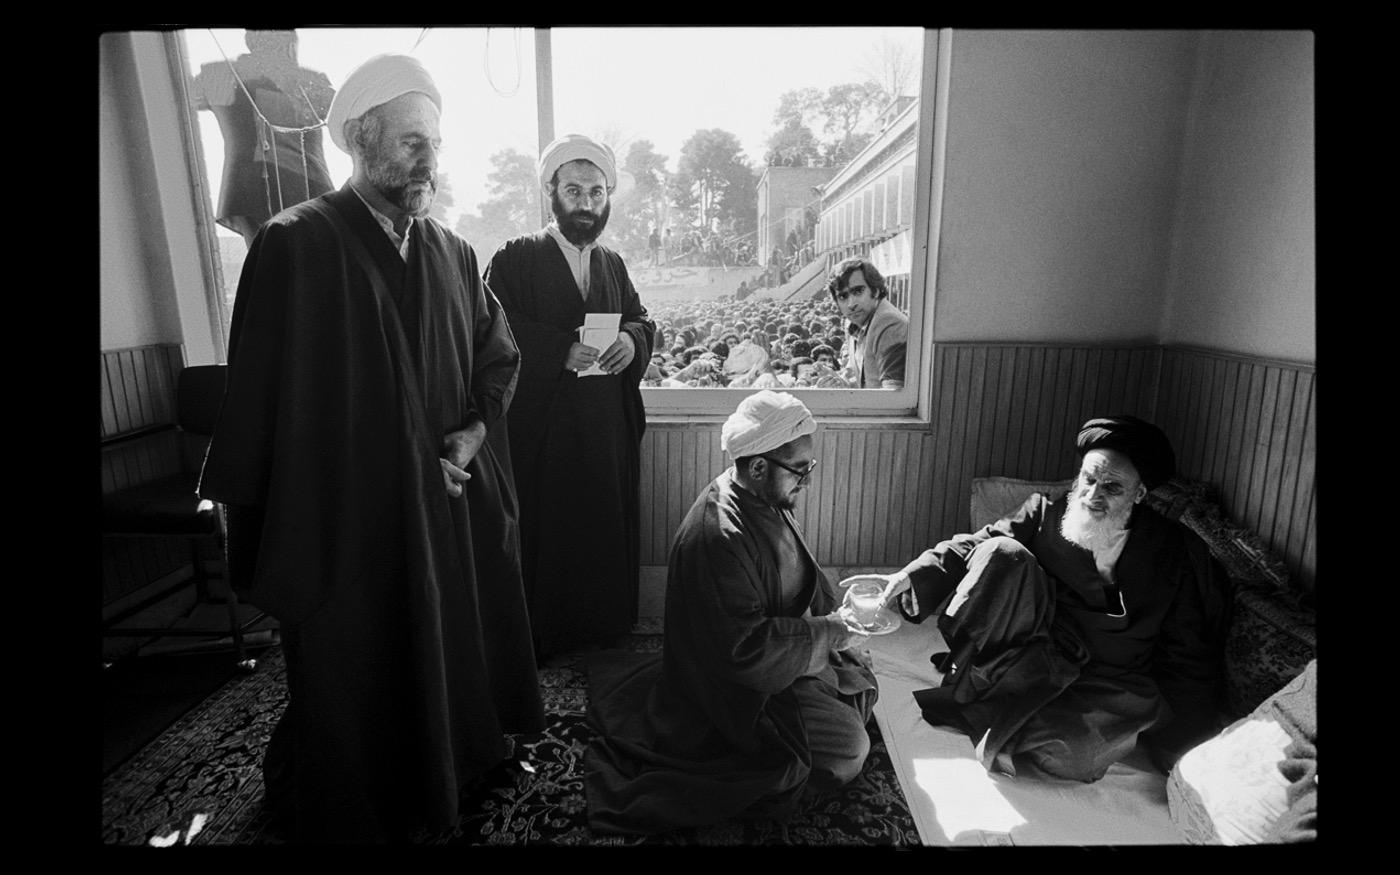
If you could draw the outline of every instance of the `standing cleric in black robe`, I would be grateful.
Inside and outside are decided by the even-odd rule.
[[[1142,503],[1149,490],[1167,481],[1175,470],[1174,452],[1162,430],[1135,417],[1123,415],[1088,420],[1075,442],[1082,463],[1071,491],[1056,501],[1034,494],[1017,511],[971,535],[958,535],[930,549],[889,579],[885,595],[916,623],[933,614],[951,651],[933,656],[944,676],[940,687],[914,693],[926,721],[964,730],[988,771],[1093,782],[1103,777],[1111,765],[1131,753],[1142,735],[1148,754],[1165,771],[1193,745],[1218,730],[1224,635],[1231,601],[1228,576],[1197,535]]]
[[[879,693],[868,654],[860,650],[869,637],[846,613],[793,516],[794,504],[815,470],[814,419],[804,404],[790,394],[763,390],[743,400],[721,429],[721,445],[735,463],[704,488],[678,527],[670,554],[665,605],[664,647],[661,659],[611,667],[600,656],[590,670],[590,720],[597,732],[585,758],[590,827],[597,833],[650,833],[708,824],[730,817],[788,817],[802,804],[804,795],[837,789],[859,776],[871,746],[866,726]]]
[[[519,386],[508,416],[510,445],[520,510],[524,576],[537,655],[541,660],[568,647],[628,633],[637,619],[640,536],[639,502],[640,442],[645,429],[645,413],[639,386],[650,357],[655,328],[639,298],[621,256],[596,241],[606,226],[618,177],[612,150],[580,134],[561,136],[542,151],[539,166],[542,188],[550,197],[555,220],[540,231],[508,241],[493,255],[484,278],[501,301],[522,355]],[[579,330],[589,313],[621,314],[615,342],[600,350],[580,342]],[[595,366],[606,373],[586,374]]]
[[[350,73],[329,111],[331,140],[354,157],[354,175],[343,188],[278,214],[258,232],[241,275],[232,324],[227,393],[202,474],[200,494],[228,506],[230,577],[249,599],[280,620],[290,701],[271,739],[263,766],[268,808],[292,839],[319,842],[374,842],[398,839],[417,826],[440,830],[455,825],[461,791],[512,753],[508,733],[541,731],[544,720],[520,572],[515,500],[501,426],[516,385],[519,355],[500,306],[481,282],[469,244],[427,216],[435,192],[440,98],[425,68],[410,56],[380,54]]]

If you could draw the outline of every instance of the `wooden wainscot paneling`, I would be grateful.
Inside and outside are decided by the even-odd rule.
[[[820,423],[817,438],[818,470],[799,503],[796,516],[819,562],[826,566],[902,564],[923,549],[928,513],[924,497],[932,475],[931,435],[925,429],[905,427],[842,426]],[[720,422],[706,423],[650,423],[642,444],[640,488],[642,565],[666,565],[672,538],[683,517],[706,484],[730,464],[719,447]]]
[[[101,352],[100,395],[103,494],[176,472],[182,464],[178,435],[168,430],[160,431],[175,421],[175,389],[178,375],[183,367],[183,350],[179,344],[162,344]]]
[[[1168,348],[1165,353],[1160,406],[1183,476],[1212,483],[1218,491],[1223,509],[1232,518],[1258,533],[1283,558],[1304,590],[1314,589],[1316,572],[1316,516],[1315,485],[1316,417],[1315,370],[1313,366],[1189,348]]]
[[[175,392],[177,377],[184,364],[183,349],[177,343],[104,351],[100,355],[100,431],[102,495],[172,474],[183,468],[181,435],[168,427],[175,421]],[[181,538],[103,539],[103,601],[104,607],[189,564],[188,544]]]

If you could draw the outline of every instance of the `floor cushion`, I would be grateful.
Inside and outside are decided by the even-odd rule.
[[[1169,815],[1188,841],[1197,844],[1242,845],[1278,840],[1275,828],[1298,798],[1289,788],[1297,782],[1296,761],[1301,746],[1316,745],[1316,660],[1312,659],[1301,673],[1246,715],[1185,754],[1172,769],[1167,781]]]

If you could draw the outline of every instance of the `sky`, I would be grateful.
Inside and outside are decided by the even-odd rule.
[[[918,28],[638,28],[555,28],[550,30],[556,135],[577,132],[626,144],[635,139],[649,139],[674,171],[682,143],[699,129],[722,128],[737,135],[751,164],[760,167],[780,94],[803,86],[826,87],[868,78],[862,71],[884,35],[920,51],[924,33]],[[524,28],[317,28],[298,28],[300,65],[325,73],[336,88],[361,61],[381,52],[413,53],[429,68],[443,97],[441,129],[444,145],[438,170],[449,177],[455,205],[448,210],[450,220],[486,199],[490,155],[505,148],[538,155],[534,32]],[[231,59],[247,51],[241,29],[193,29],[185,32],[192,74],[204,63]],[[223,141],[211,113],[201,112],[199,118],[212,195],[217,200]],[[351,173],[351,160],[323,136],[324,151],[332,179],[339,186]]]

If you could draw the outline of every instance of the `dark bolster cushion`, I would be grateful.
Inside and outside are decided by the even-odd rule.
[[[1316,656],[1316,616],[1310,595],[1295,590],[1285,565],[1254,532],[1225,516],[1211,487],[1207,484],[1175,478],[1151,493],[1148,502],[1162,514],[1178,520],[1202,538],[1232,579],[1234,594],[1233,615],[1225,642],[1225,715],[1232,721],[1249,714],[1270,696],[1301,673]]]

